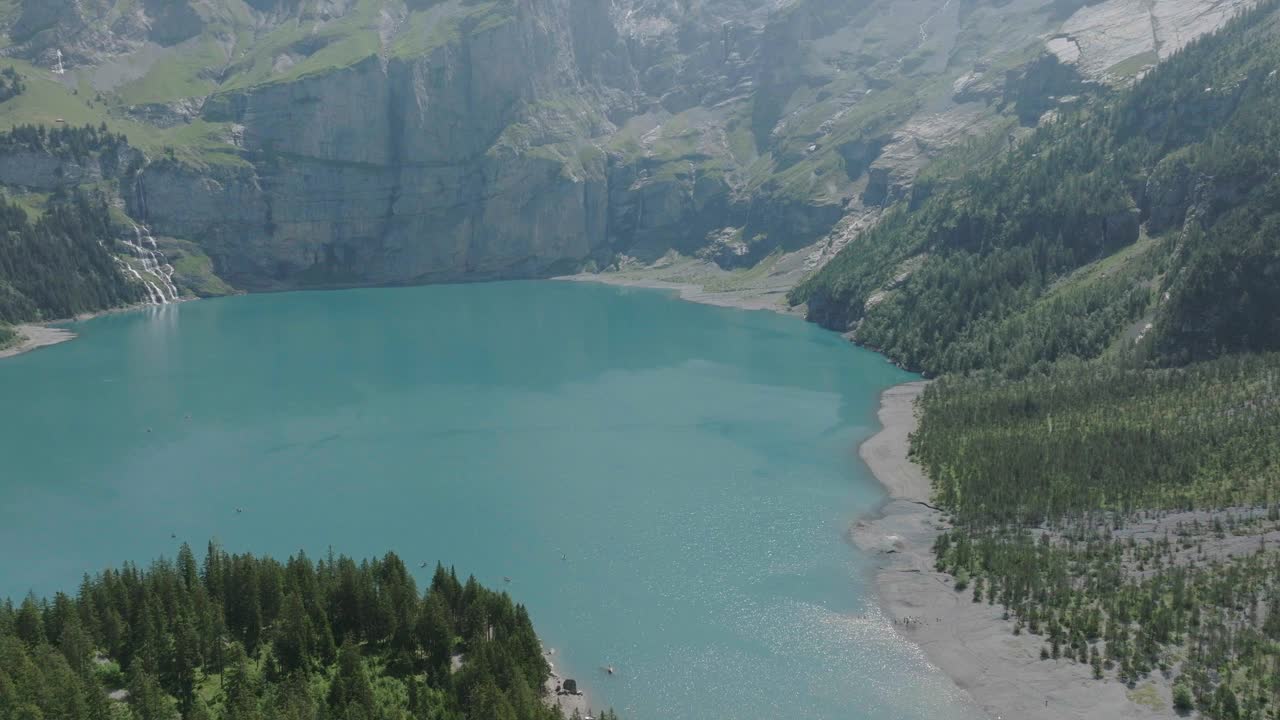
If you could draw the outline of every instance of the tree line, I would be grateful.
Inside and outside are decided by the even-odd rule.
[[[7,132],[0,133],[0,151],[18,149],[46,153],[62,158],[84,160],[96,153],[111,154],[129,147],[126,135],[111,132],[105,122],[97,126],[88,125],[80,126],[61,125],[50,128],[42,124],[31,124],[15,125]]]
[[[201,561],[185,543],[174,560],[159,560],[144,569],[129,564],[84,578],[77,593],[0,604],[0,718],[135,718],[139,720],[280,718],[494,720],[551,720],[562,715],[542,700],[550,670],[526,609],[506,595],[482,587],[473,577],[462,582],[454,571],[438,565],[424,593],[396,554],[359,562],[333,552],[316,562],[301,552],[282,561],[246,554],[230,554],[210,542]]]
[[[1008,523],[1030,526],[1104,512],[1129,513],[1144,509],[1183,510],[1280,503],[1280,354],[1232,356],[1179,368],[1147,369],[1100,363],[1059,363],[1047,372],[1012,381],[993,373],[944,377],[929,385],[921,399],[922,418],[913,439],[913,456],[931,477],[936,499],[950,510],[957,525],[978,527]]]

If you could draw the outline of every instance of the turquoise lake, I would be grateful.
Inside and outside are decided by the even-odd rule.
[[[396,550],[424,582],[438,559],[525,602],[560,671],[581,679],[597,705],[612,705],[630,720],[682,718],[939,719],[976,717],[962,693],[896,634],[875,603],[871,563],[843,539],[850,521],[880,505],[884,494],[857,457],[857,444],[875,431],[879,392],[911,377],[876,356],[796,318],[694,305],[660,292],[575,283],[519,282],[242,296],[108,316],[76,325],[76,341],[1,361],[0,597],[75,589],[82,574],[127,560],[143,564],[188,540],[200,555],[211,537],[232,551],[286,555],[301,548],[316,557],[329,547],[359,557]]]

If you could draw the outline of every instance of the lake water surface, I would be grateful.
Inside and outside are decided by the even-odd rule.
[[[424,584],[437,559],[509,590],[529,608],[545,644],[560,649],[556,661],[629,720],[697,718],[942,719],[976,717],[962,694],[895,633],[875,603],[869,564],[842,537],[850,521],[880,504],[884,496],[856,455],[857,442],[874,432],[879,392],[910,377],[874,355],[798,319],[688,304],[658,292],[573,283],[527,282],[233,297],[103,317],[77,326],[78,340],[0,362],[0,597],[75,589],[82,573],[129,560],[144,563],[188,540],[200,555],[211,536],[233,551],[323,554],[327,547],[359,557],[398,551]]]

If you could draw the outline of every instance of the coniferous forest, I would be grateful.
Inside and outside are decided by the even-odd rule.
[[[4,102],[20,95],[26,90],[25,80],[20,73],[19,74],[13,66],[0,69],[0,102]]]
[[[0,199],[0,346],[11,334],[5,324],[73,317],[78,314],[138,302],[142,297],[140,287],[127,281],[104,243],[112,237],[106,205],[79,193],[62,201],[52,203],[41,218],[32,223],[23,208]]]
[[[916,184],[911,208],[892,209],[879,224],[793,293],[794,302],[808,302],[810,318],[882,350],[906,366],[941,375],[923,394],[911,452],[932,480],[934,499],[951,523],[934,547],[938,569],[952,575],[956,591],[1003,609],[1012,633],[1041,637],[1044,661],[1086,663],[1097,679],[1134,684],[1157,674],[1171,682],[1174,708],[1225,720],[1280,718],[1280,437],[1280,235],[1280,3],[1268,0],[1175,55],[1124,91],[1105,91],[1076,110],[1042,125],[1020,143],[974,143],[956,163]]]
[[[912,450],[934,483],[935,501],[949,512],[953,527],[934,545],[938,568],[954,575],[956,590],[1003,608],[1015,632],[1043,636],[1043,658],[1092,664],[1095,677],[1134,683],[1154,673],[1173,679],[1174,703],[1214,718],[1280,718],[1280,479],[1280,356],[1247,354],[1173,369],[1144,370],[1071,362],[1013,382],[994,375],[942,377],[926,390]]]
[[[96,718],[166,720],[177,717],[240,720],[279,718],[494,720],[549,720],[562,714],[542,700],[549,669],[527,611],[506,594],[492,591],[439,565],[424,593],[396,554],[362,562],[331,554],[317,562],[300,553],[282,563],[271,558],[229,554],[211,542],[201,561],[185,543],[173,561],[161,560],[146,568],[129,565],[84,578],[76,594],[0,604],[0,718],[8,720]]]
[[[0,348],[14,339],[10,324],[68,318],[81,314],[139,302],[145,295],[140,286],[129,281],[109,249],[114,237],[110,214],[104,200],[81,190],[54,192],[40,217],[33,219],[25,208],[0,197]],[[61,127],[50,130],[42,126],[22,125],[0,134],[0,151],[35,151],[74,161],[84,161],[93,155],[110,156],[128,148],[125,137],[109,132],[105,126]]]
[[[43,125],[28,124],[12,127],[9,132],[0,133],[0,150],[18,149],[48,153],[56,157],[83,160],[96,153],[111,156],[129,148],[125,135],[111,132],[103,122],[97,127],[90,125],[78,126],[60,126],[50,129]]]
[[[1160,65],[1126,91],[1103,97],[1040,127],[1021,144],[979,143],[985,161],[956,163],[956,177],[929,176],[913,188],[914,196],[792,293],[792,303],[808,302],[809,319],[843,332],[914,369],[934,374],[992,368],[1016,375],[1066,357],[1097,358],[1125,329],[1150,322],[1157,351],[1169,362],[1207,359],[1225,352],[1255,352],[1280,349],[1280,283],[1280,89],[1280,27],[1275,2],[1264,2],[1211,36],[1201,38]]]

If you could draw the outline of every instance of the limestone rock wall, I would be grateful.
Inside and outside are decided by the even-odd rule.
[[[1110,73],[1135,72],[1148,55],[1134,56],[1099,31],[1127,0],[1061,6],[1049,0],[897,3],[884,0],[388,0],[375,4],[341,0],[20,0],[3,53],[47,68],[62,53],[70,93],[87,77],[95,93],[69,102],[111,105],[110,115],[180,136],[184,125],[201,123],[219,132],[226,146],[211,155],[199,146],[113,169],[43,157],[0,156],[0,184],[46,190],[80,184],[115,185],[123,210],[158,234],[193,241],[209,254],[218,274],[245,290],[547,275],[626,256],[653,260],[672,248],[734,267],[843,233],[841,221],[911,197],[914,176],[950,147],[997,126],[1000,112],[1034,125],[1073,94]],[[1240,0],[1159,0],[1142,22],[1160,21],[1158,56],[1215,25]],[[194,52],[215,57],[189,77],[168,77],[166,64]],[[131,101],[111,95],[133,83],[148,86]],[[214,88],[180,97],[164,96],[165,87]],[[1115,218],[1116,232],[1128,232],[1129,218]],[[1157,207],[1157,223],[1178,220]],[[1045,16],[1046,2],[1065,14]]]

